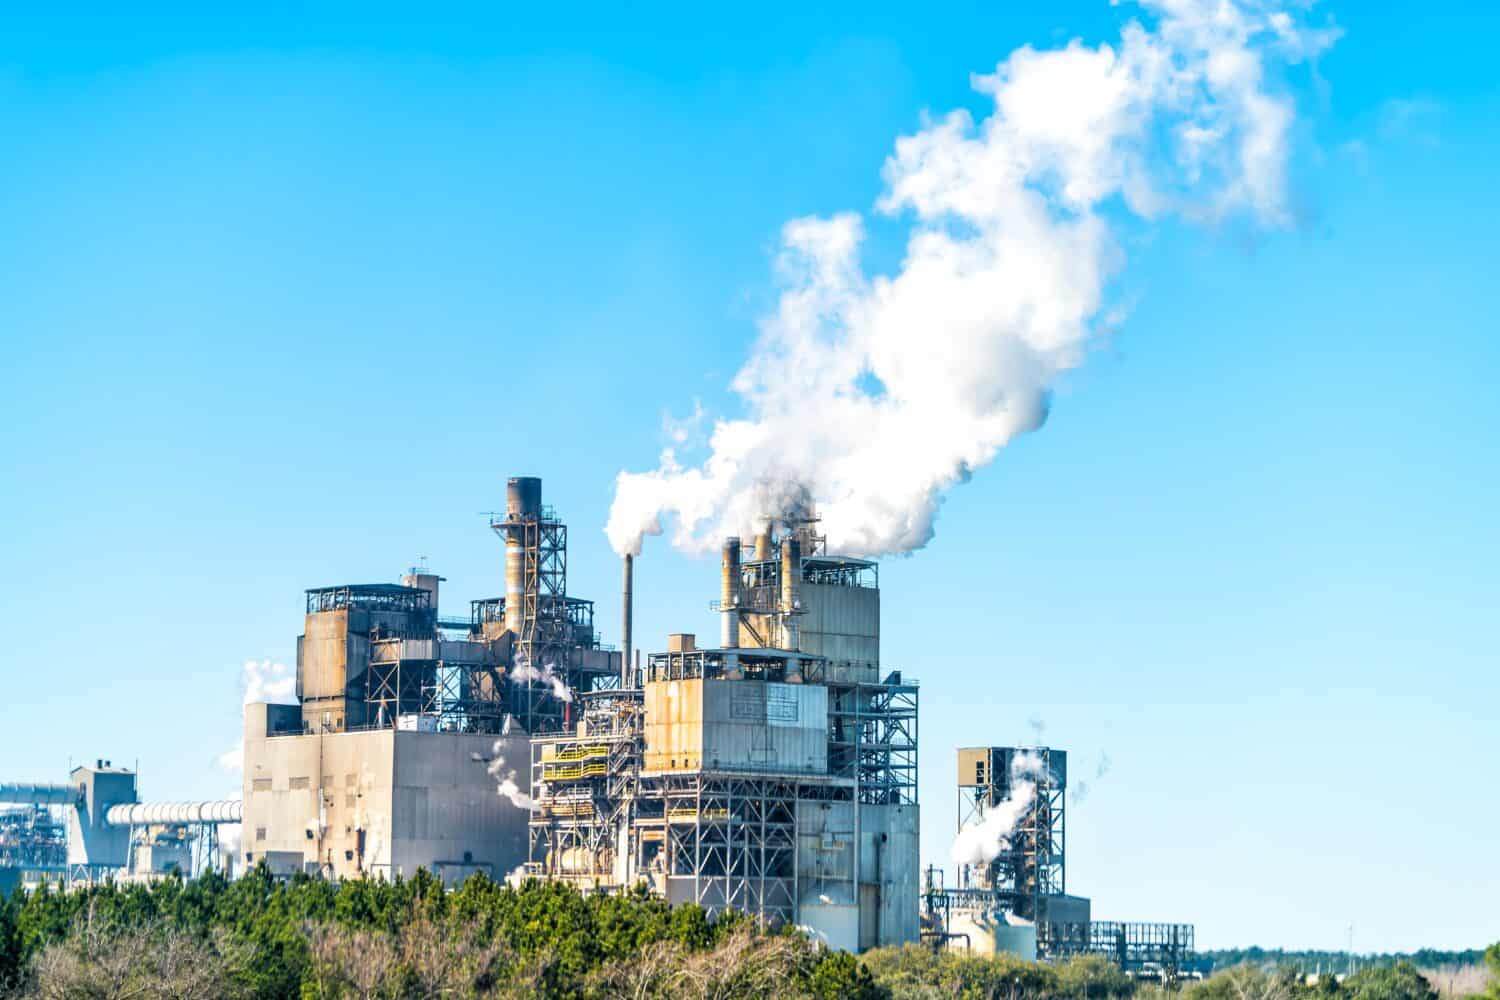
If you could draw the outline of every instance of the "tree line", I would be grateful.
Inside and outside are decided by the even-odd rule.
[[[712,919],[697,905],[672,906],[642,891],[621,895],[581,894],[563,885],[535,880],[514,889],[477,874],[451,893],[425,871],[408,880],[330,882],[301,875],[282,881],[261,865],[236,881],[212,873],[189,882],[173,876],[147,885],[100,885],[63,893],[44,888],[0,900],[0,995],[47,998],[173,998],[177,1000],[473,997],[656,998],[919,1000],[1144,1000],[1161,989],[1139,986],[1110,961],[1091,955],[1052,965],[1008,956],[980,957],[911,945],[854,956],[817,947],[793,927],[772,932],[733,912]],[[1367,970],[1345,983],[1310,987],[1291,971],[1247,965],[1185,988],[1181,1000],[1437,1000],[1437,995],[1408,962]],[[1500,969],[1500,947],[1491,957]]]

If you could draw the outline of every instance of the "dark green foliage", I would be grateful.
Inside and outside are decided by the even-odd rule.
[[[1093,956],[1049,966],[1004,955],[986,958],[913,946],[873,951],[860,958],[815,948],[794,930],[767,934],[746,917],[730,913],[713,920],[698,906],[673,907],[641,890],[621,895],[582,895],[560,884],[531,880],[515,890],[478,875],[451,893],[425,871],[408,880],[331,883],[303,876],[280,881],[261,865],[233,883],[213,873],[190,883],[173,876],[148,886],[105,885],[63,893],[43,888],[0,900],[0,992],[49,985],[48,996],[96,995],[89,979],[123,969],[138,979],[196,983],[202,995],[262,998],[457,996],[566,998],[713,996],[782,1000],[797,998],[967,998],[981,1000],[1124,1000],[1142,992],[1117,966]],[[1340,985],[1327,976],[1310,986],[1294,970],[1267,962],[1241,965],[1183,990],[1184,1000],[1437,1000],[1437,995],[1412,962],[1366,968]],[[1499,944],[1484,955],[1500,975]],[[1500,988],[1492,985],[1487,1000],[1500,1000]]]
[[[812,994],[822,1000],[880,1000],[888,994],[878,986],[869,968],[847,952],[839,952],[828,956],[818,963],[812,974],[810,986]]]
[[[1373,967],[1362,970],[1345,980],[1341,991],[1352,1000],[1437,1000],[1438,993],[1411,962],[1402,960],[1389,967]]]
[[[8,897],[0,893],[0,995],[3,995],[9,986],[19,976],[21,959],[19,937],[16,925],[19,906],[19,901],[13,896]]]
[[[0,903],[0,974],[38,973],[44,954],[48,971],[75,968],[87,958],[79,938],[85,924],[91,948],[101,940],[163,939],[223,971],[235,993],[259,998],[426,995],[439,978],[453,995],[537,995],[567,997],[609,994],[596,985],[617,980],[653,948],[665,971],[660,981],[680,983],[666,972],[687,970],[704,982],[721,977],[732,995],[766,979],[785,980],[784,996],[880,996],[868,971],[853,958],[817,951],[799,936],[766,935],[736,913],[713,920],[698,906],[671,907],[641,890],[620,896],[584,895],[558,884],[532,880],[515,890],[478,875],[451,894],[425,870],[408,880],[331,883],[301,875],[277,880],[262,864],[234,883],[214,874],[189,883],[171,876],[149,886],[108,884],[60,894],[44,888]],[[734,962],[744,960],[746,973],[740,977]]]

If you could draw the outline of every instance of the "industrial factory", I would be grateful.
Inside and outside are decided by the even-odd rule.
[[[221,857],[219,827],[241,822],[240,801],[170,802],[141,802],[138,797],[136,772],[101,759],[72,769],[67,783],[0,783],[0,894],[20,885],[92,883],[109,877],[124,880],[160,876],[171,871],[194,872],[213,866],[227,868],[230,859]]]
[[[718,643],[680,632],[643,656],[632,647],[632,558],[624,559],[620,650],[601,644],[592,602],[567,592],[567,526],[543,500],[539,478],[509,479],[504,510],[489,519],[505,550],[504,594],[470,601],[467,615],[446,616],[439,604],[443,578],[421,565],[393,583],[329,585],[306,591],[302,634],[297,638],[295,704],[251,703],[244,708],[242,800],[230,802],[140,802],[134,772],[102,760],[73,770],[66,784],[0,784],[0,883],[67,883],[263,865],[279,876],[301,872],[333,879],[409,876],[424,868],[454,886],[476,872],[498,879],[548,878],[591,892],[643,887],[668,901],[750,913],[772,924],[794,924],[831,947],[854,951],[921,940],[982,953],[1003,950],[1044,958],[1099,951],[1137,969],[1180,966],[1193,947],[1191,926],[1093,923],[1088,900],[1065,892],[1066,752],[1042,747],[959,750],[960,836],[983,839],[951,888],[919,864],[917,682],[882,663],[879,565],[830,552],[811,511],[723,543],[717,599]]]
[[[1092,921],[1090,899],[1066,892],[1066,801],[1068,768],[1066,752],[1044,746],[960,748],[957,752],[958,836],[954,846],[959,865],[957,886],[945,886],[941,869],[928,868],[923,885],[923,940],[975,954],[1013,953],[1029,959],[1057,960],[1080,954],[1103,955],[1134,976],[1172,981],[1194,970],[1194,929],[1192,924]]]

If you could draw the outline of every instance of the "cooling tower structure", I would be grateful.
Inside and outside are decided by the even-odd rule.
[[[732,908],[775,924],[800,924],[834,947],[855,951],[918,938],[917,685],[880,664],[880,595],[876,563],[830,555],[811,520],[724,543],[718,600],[710,607],[722,617],[718,647],[699,648],[695,634],[676,634],[619,688],[580,696],[581,715],[567,732],[533,738],[531,786],[539,804],[530,821],[529,874],[608,892],[640,885],[673,903],[698,903],[712,912]]]

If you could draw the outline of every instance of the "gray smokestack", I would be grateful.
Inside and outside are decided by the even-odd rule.
[[[800,633],[798,619],[800,612],[801,542],[789,531],[781,540],[781,606],[785,649],[800,650]]]
[[[739,626],[738,595],[740,583],[740,539],[730,538],[724,541],[721,571],[721,648],[731,649],[739,647]]]
[[[632,684],[632,668],[633,592],[633,555],[626,554],[623,561],[622,628],[622,642],[623,648],[621,664],[621,688],[630,688]]]
[[[506,591],[505,626],[519,637],[523,615],[525,579],[524,562],[524,532],[520,525],[525,520],[538,518],[541,507],[541,479],[534,477],[513,477],[508,480],[506,500]]]

